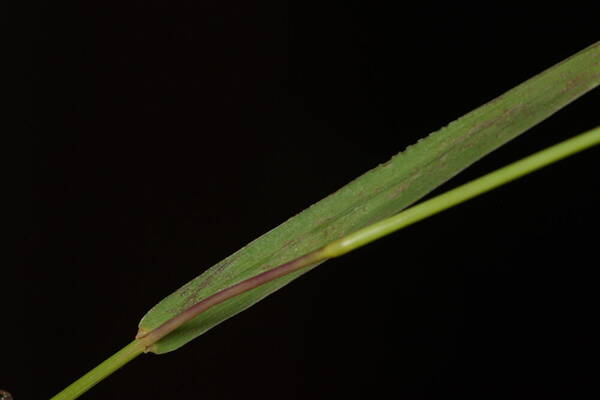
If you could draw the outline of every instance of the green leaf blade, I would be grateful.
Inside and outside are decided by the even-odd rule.
[[[216,292],[309,252],[365,226],[399,212],[487,154],[525,131],[600,84],[600,41],[461,118],[410,147],[387,162],[361,176],[339,190],[262,236],[211,268],[157,304],[140,321],[141,332],[150,331],[202,299]],[[154,346],[153,351],[160,354],[175,350],[218,324],[249,307],[307,271],[303,270],[284,277],[240,295],[212,308],[161,340]]]

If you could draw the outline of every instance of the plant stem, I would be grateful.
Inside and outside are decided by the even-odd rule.
[[[327,259],[340,256],[396,231],[440,212],[555,162],[600,143],[600,126],[585,133],[548,148],[523,159],[405,210],[389,218],[368,226],[305,255],[229,287],[206,298],[149,332],[140,333],[135,340],[82,377],[55,396],[50,400],[71,400],[75,399],[122,366],[143,352],[151,350],[152,345],[190,320],[212,307],[238,295],[293,272],[310,266]]]
[[[555,162],[600,143],[600,126],[589,131],[533,154],[525,158],[428,200],[407,209],[391,217],[368,226],[331,243],[325,246],[324,250],[328,257],[338,257],[364,245],[463,202]]]
[[[145,350],[145,346],[138,340],[134,340],[129,344],[97,366],[56,395],[50,400],[72,400],[77,398],[118,369],[139,355]]]

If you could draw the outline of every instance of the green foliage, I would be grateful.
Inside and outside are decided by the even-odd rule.
[[[339,190],[254,241],[214,266],[161,301],[144,316],[139,325],[141,333],[151,331],[199,301],[223,289],[312,251],[359,229],[399,212],[490,152],[522,133],[598,85],[600,81],[600,41],[520,85],[415,144],[385,163],[361,176]],[[159,354],[175,350],[220,323],[255,303],[307,271],[302,270],[242,294],[210,309],[159,341],[152,350]]]

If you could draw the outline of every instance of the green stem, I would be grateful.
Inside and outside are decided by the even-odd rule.
[[[538,152],[519,161],[515,162],[477,179],[407,209],[393,216],[359,230],[327,245],[323,249],[328,257],[338,257],[364,245],[463,202],[555,162],[600,143],[600,126],[589,131]]]
[[[153,344],[199,314],[220,303],[280,277],[327,259],[340,256],[396,231],[500,186],[543,167],[600,143],[600,126],[585,133],[548,148],[477,179],[405,210],[389,218],[368,226],[303,256],[236,284],[212,295],[197,303],[152,331],[139,334],[138,338],[55,396],[50,400],[71,400],[75,399],[122,366],[143,352],[150,350]]]
[[[72,400],[77,398],[118,369],[139,355],[145,350],[145,346],[138,340],[135,340],[129,344],[90,371],[56,395],[50,400]]]

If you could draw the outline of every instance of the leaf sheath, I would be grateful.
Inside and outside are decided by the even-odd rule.
[[[600,144],[600,126],[590,131],[553,146],[437,196],[407,209],[395,215],[363,228],[337,240],[319,249],[224,289],[200,301],[147,334],[137,337],[150,351],[153,345],[161,339],[211,308],[250,290],[254,289],[294,272],[331,258],[338,257],[406,227],[519,178],[523,176],[590,147]]]

